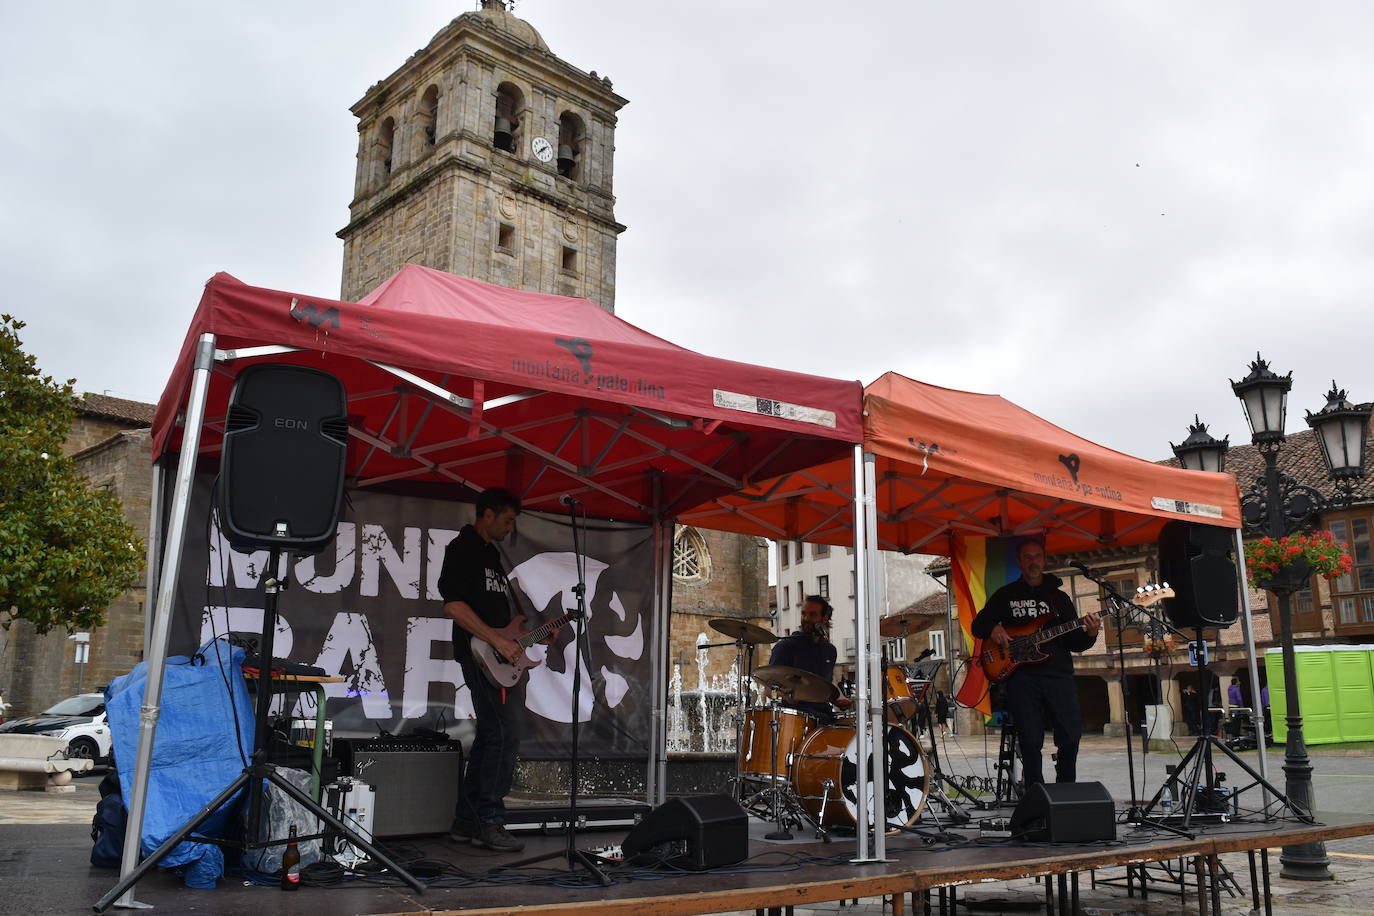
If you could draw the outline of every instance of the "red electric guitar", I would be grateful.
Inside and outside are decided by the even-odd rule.
[[[1033,621],[1004,627],[1011,638],[1005,650],[985,640],[978,640],[975,645],[975,657],[990,682],[998,683],[1004,681],[1020,666],[1042,663],[1051,656],[1040,648],[1045,643],[1083,627],[1082,619],[1049,625],[1050,621],[1058,620],[1057,615],[1047,614]],[[1139,588],[1131,603],[1146,608],[1174,595],[1174,591],[1166,585],[1152,586]]]
[[[517,683],[528,669],[534,667],[538,663],[524,654],[513,664],[501,657],[489,643],[474,636],[470,640],[471,650],[487,678],[494,686],[511,687]],[[565,623],[578,617],[578,611],[574,608],[562,616],[547,622],[534,629],[526,631],[523,618],[518,618],[496,632],[515,642],[523,649],[527,649],[539,642]]]

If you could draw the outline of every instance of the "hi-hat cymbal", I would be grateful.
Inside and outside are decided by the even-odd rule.
[[[709,624],[712,628],[721,633],[751,645],[771,643],[778,641],[779,637],[767,629],[736,618],[717,618],[709,620]]]
[[[937,626],[942,622],[942,618],[932,615],[910,612],[903,614],[890,615],[879,620],[879,631],[881,636],[885,638],[898,638],[919,633]]]
[[[838,689],[820,677],[802,669],[781,665],[770,665],[755,669],[751,677],[764,685],[778,690],[788,699],[805,702],[830,702],[838,696]]]

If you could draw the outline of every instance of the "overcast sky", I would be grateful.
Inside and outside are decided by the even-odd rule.
[[[868,382],[888,369],[948,387],[999,393],[1083,436],[1146,458],[1166,457],[1195,411],[1237,443],[1249,436],[1226,379],[1241,377],[1257,349],[1295,379],[1289,429],[1318,407],[1333,376],[1359,400],[1374,400],[1369,309],[1374,273],[1374,8],[1365,3],[1189,2],[912,2],[525,0],[516,8],[570,64],[608,76],[630,103],[619,116],[615,187],[621,235],[616,313],[652,332],[713,355]],[[44,370],[92,391],[151,401],[159,396],[205,279],[222,269],[253,285],[337,297],[357,142],[350,104],[474,2],[16,2],[0,3],[0,253],[7,311],[29,322],[22,336]]]

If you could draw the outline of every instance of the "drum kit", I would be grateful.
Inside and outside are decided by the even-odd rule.
[[[813,825],[817,838],[828,840],[830,830],[856,828],[859,814],[856,780],[859,764],[854,713],[820,717],[802,704],[832,704],[841,696],[835,685],[806,670],[782,665],[753,666],[754,646],[774,643],[780,638],[767,629],[730,617],[709,620],[711,628],[734,639],[714,646],[735,646],[738,654],[737,716],[737,767],[734,779],[737,800],[749,811],[778,825],[768,838],[790,839],[789,826]],[[952,812],[954,807],[939,789],[938,773],[931,773],[923,743],[908,728],[927,701],[926,695],[938,664],[888,663],[886,646],[883,653],[883,685],[884,733],[880,743],[886,779],[884,822],[891,833],[916,823],[931,797]],[[898,639],[931,628],[939,618],[909,613],[881,618],[878,632],[886,639]],[[750,705],[750,681],[764,689],[765,703]],[[871,788],[867,804],[870,822],[876,823]]]

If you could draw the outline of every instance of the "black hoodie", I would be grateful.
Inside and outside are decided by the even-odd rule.
[[[1072,621],[1078,618],[1071,600],[1060,588],[1063,581],[1053,574],[1045,573],[1039,586],[1032,587],[1022,579],[1017,579],[994,592],[972,623],[971,632],[976,638],[987,639],[996,625],[1011,626],[1031,622],[1047,614],[1053,614],[1063,621]],[[1045,662],[1017,667],[1012,676],[1031,674],[1040,676],[1073,677],[1073,666],[1070,652],[1081,652],[1091,648],[1097,639],[1082,629],[1075,629],[1041,646],[1050,656]],[[1058,621],[1050,620],[1046,625],[1055,626]]]

